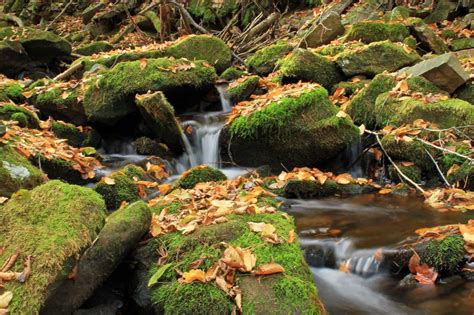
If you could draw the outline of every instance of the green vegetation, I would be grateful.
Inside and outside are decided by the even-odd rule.
[[[441,240],[430,240],[426,246],[426,250],[422,252],[421,259],[430,266],[435,268],[438,272],[448,274],[453,274],[458,271],[459,271],[462,260],[463,261],[465,252],[464,247],[464,241],[462,236],[448,236]]]
[[[87,56],[103,52],[111,51],[114,47],[112,45],[105,41],[97,41],[91,43],[87,45],[85,45],[75,49],[74,52],[80,55]]]
[[[59,138],[67,139],[70,145],[76,147],[85,147],[89,146],[96,147],[100,145],[101,139],[100,135],[94,129],[90,129],[82,132],[75,126],[73,124],[56,121],[54,121],[51,129],[55,135]]]
[[[409,29],[405,25],[380,22],[362,21],[351,25],[346,35],[345,41],[361,41],[368,44],[372,42],[376,42],[380,41],[389,40],[393,42],[401,42],[410,35]]]
[[[21,126],[25,127],[34,128],[39,128],[39,120],[36,114],[30,111],[24,107],[19,106],[9,103],[4,104],[0,104],[0,119],[7,120],[14,120],[19,122]]]
[[[422,174],[421,169],[417,166],[416,165],[404,166],[402,163],[396,162],[397,167],[402,171],[405,175],[416,183],[420,183],[421,182]],[[389,173],[391,181],[396,183],[403,182],[398,172],[393,165],[389,165]]]
[[[285,42],[281,42],[268,46],[259,50],[245,61],[250,70],[261,76],[267,75],[273,71],[275,67],[278,60],[282,58],[293,50],[293,46]]]
[[[6,83],[0,83],[0,102],[6,102],[9,100],[13,101],[15,103],[19,103],[23,102],[25,98],[22,93],[24,92],[23,87],[21,84],[14,82],[8,82]]]
[[[229,88],[228,88],[227,92],[231,100],[235,103],[248,99],[251,94],[255,91],[258,86],[260,80],[259,76],[253,75],[255,76],[249,76],[244,79],[237,84]]]
[[[228,178],[220,170],[207,166],[198,166],[189,170],[185,173],[176,181],[175,186],[176,187],[187,189],[191,189],[197,184],[201,182],[207,182],[222,181]]]
[[[237,79],[243,75],[244,75],[245,72],[242,70],[235,67],[228,67],[220,76],[220,78],[228,81],[232,81]]]

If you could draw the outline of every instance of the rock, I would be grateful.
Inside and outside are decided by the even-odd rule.
[[[472,104],[474,104],[474,82],[472,81],[468,81],[465,85],[459,88],[455,93],[455,97],[462,100],[466,101]]]
[[[174,93],[182,94],[203,92],[211,88],[216,78],[215,70],[205,62],[201,61],[192,62],[185,59],[161,58],[157,59],[148,59],[144,62],[140,61],[122,62],[104,73],[96,83],[90,85],[84,96],[84,109],[89,121],[111,125],[137,110],[134,100],[135,95],[145,93],[149,91],[162,91],[166,95]]]
[[[445,53],[449,51],[449,49],[445,42],[433,31],[433,29],[426,24],[419,18],[412,18],[408,20],[409,27],[412,34],[417,40],[420,44],[420,48],[425,51],[431,51],[436,54],[441,54]]]
[[[12,148],[6,145],[0,145],[0,183],[1,181],[0,190],[0,196],[5,197],[9,197],[14,193],[20,189],[31,189],[43,183],[46,179],[46,177],[41,170],[29,163],[27,159],[18,153]]]
[[[273,100],[271,89],[268,95],[262,95],[261,99],[265,99],[266,105],[245,117],[241,116],[236,118],[232,122],[225,126],[221,134],[222,147],[229,148],[233,161],[241,165],[257,167],[261,165],[269,165],[274,170],[280,170],[283,164],[287,170],[299,165],[311,166],[331,159],[341,152],[349,144],[358,138],[358,130],[348,117],[336,117],[338,110],[329,100],[327,91],[323,88],[312,85],[302,88],[297,85],[285,85],[285,91],[289,93],[294,90],[295,95],[280,98],[277,94]],[[256,99],[251,102],[257,102],[260,100]]]
[[[421,170],[418,166],[414,165],[410,165],[406,166],[401,162],[396,162],[397,167],[408,177],[416,183],[420,183],[421,181]],[[393,165],[389,165],[389,176],[392,182],[397,183],[403,182],[403,180],[400,176],[398,172]]]
[[[132,249],[148,230],[151,222],[151,214],[145,202],[139,201],[128,206],[113,213],[108,217],[105,225],[92,245],[80,258],[76,266],[74,279],[68,279],[64,280],[57,290],[55,295],[51,296],[46,302],[42,310],[42,314],[70,314],[74,310],[79,308],[92,294],[112,273],[121,261]]]
[[[350,184],[346,185],[342,185],[328,178],[322,186],[318,181],[298,180],[290,180],[283,189],[283,196],[286,198],[311,199],[332,196],[337,194],[344,195],[350,195],[374,192],[376,190],[372,187],[367,185]]]
[[[96,42],[76,48],[73,52],[80,55],[87,56],[103,52],[106,52],[114,49],[114,46],[105,41],[96,41]]]
[[[261,77],[253,75],[254,76],[245,76],[231,83],[227,89],[227,93],[231,101],[235,104],[241,101],[247,100],[253,93],[257,88]]]
[[[182,188],[185,189],[189,189],[193,188],[196,184],[206,182],[222,181],[227,179],[224,173],[217,169],[204,165],[200,166],[197,166],[193,168],[182,174],[180,178],[175,182],[174,187]]]
[[[0,73],[4,74],[9,77],[15,77],[19,73],[24,70],[28,63],[32,62],[25,50],[21,44],[17,42],[8,41],[4,40],[0,40]]]
[[[308,47],[315,48],[328,43],[335,39],[340,35],[344,34],[344,26],[342,25],[340,16],[336,14],[329,14],[322,17],[318,24],[312,27],[309,32],[305,32],[305,33],[302,39],[302,48],[306,48]]]
[[[429,24],[434,23],[440,23],[447,19],[448,19],[449,15],[453,12],[458,8],[458,1],[456,0],[440,0],[436,2],[436,7],[432,10],[430,15],[424,19],[425,23]]]
[[[385,22],[402,22],[406,19],[410,17],[414,12],[413,13],[414,10],[404,6],[397,6],[390,11],[385,13],[384,18]]]
[[[164,144],[152,139],[145,137],[141,137],[136,139],[133,143],[134,147],[138,153],[136,154],[151,156],[156,156],[161,157],[167,159],[172,157],[171,153],[169,152],[169,148]]]
[[[352,25],[347,32],[346,36],[344,40],[347,41],[361,41],[367,44],[380,41],[389,40],[393,42],[401,42],[410,35],[409,29],[405,25],[393,23],[387,24],[389,23],[366,21],[358,22]]]
[[[17,104],[22,103],[26,100],[22,93],[24,92],[23,86],[16,81],[12,80],[8,80],[3,79],[0,83],[0,102],[9,102],[10,100]]]
[[[9,312],[13,314],[38,314],[45,301],[54,294],[60,282],[68,277],[74,266],[74,262],[92,243],[97,236],[104,223],[105,215],[105,205],[100,196],[91,189],[67,184],[53,180],[30,191],[21,190],[0,208],[0,233],[2,237],[0,241],[0,247],[5,249],[0,255],[0,261],[6,261],[14,252],[20,252],[19,256],[11,270],[19,271],[23,270],[23,263],[27,256],[32,255],[31,274],[24,284],[16,281],[4,283],[6,290],[13,292],[13,299],[9,307]]]
[[[282,58],[293,50],[293,46],[285,42],[281,42],[265,47],[259,50],[254,54],[245,60],[246,65],[249,67],[250,71],[254,72],[261,76],[265,76],[274,71],[274,69],[278,60]]]
[[[82,176],[83,174],[75,169],[73,164],[71,162],[58,158],[53,158],[49,159],[42,155],[38,154],[30,158],[30,162],[39,167],[47,174],[49,179],[59,179],[65,182],[78,185],[84,185],[94,180],[92,179],[84,179]]]
[[[102,140],[100,134],[95,130],[89,127],[79,129],[75,125],[59,121],[53,121],[51,129],[52,131],[58,138],[67,139],[69,144],[74,147],[99,147]]]
[[[279,60],[280,70],[283,75],[283,80],[289,82],[308,81],[320,84],[330,90],[334,85],[342,80],[342,76],[335,63],[327,57],[317,54],[305,49],[297,49],[280,61]]]
[[[450,93],[452,93],[469,79],[469,74],[465,71],[457,58],[452,53],[447,53],[421,62],[412,67],[400,70],[400,73],[406,73],[407,75],[418,76],[422,76],[432,82],[440,88]]]
[[[179,154],[183,152],[182,138],[181,134],[182,132],[174,114],[174,109],[161,91],[144,94],[138,94],[135,96],[136,104],[147,127],[158,141],[166,144],[175,154]]]
[[[244,75],[245,73],[244,71],[235,67],[229,67],[221,74],[219,78],[223,80],[230,81],[236,80],[237,79]]]
[[[453,51],[457,51],[474,48],[474,38],[464,38],[460,39],[456,39],[452,41],[450,46]]]
[[[406,66],[411,65],[421,60],[419,55],[407,47],[386,41],[381,42],[374,42],[358,50],[352,51],[348,51],[341,53],[336,56],[336,62],[346,76],[362,75],[375,76],[375,75],[385,71],[391,72]]]
[[[127,166],[107,177],[113,181],[112,183],[108,182],[104,179],[97,183],[95,190],[97,192],[102,196],[105,201],[108,210],[113,210],[118,209],[123,202],[133,202],[140,199],[139,189],[135,183],[134,178],[135,177],[139,180],[145,180],[146,175],[143,169],[134,165],[127,165]]]
[[[10,103],[3,103],[5,104],[0,103],[0,119],[17,121],[21,127],[38,128],[39,126],[39,120],[36,114],[29,110],[24,107],[15,105]]]
[[[361,42],[357,41],[354,41],[350,42],[345,42],[341,43],[337,42],[322,46],[313,51],[317,53],[324,56],[328,56],[333,57],[345,51],[350,51],[358,49],[360,47],[364,47],[365,45]]]

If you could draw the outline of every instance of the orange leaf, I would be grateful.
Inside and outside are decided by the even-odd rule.
[[[296,235],[293,229],[289,231],[288,238],[288,243],[292,244],[295,240],[296,239]]]
[[[267,275],[279,273],[283,273],[285,270],[281,265],[274,263],[269,263],[261,265],[260,265],[254,273],[256,275]]]
[[[109,185],[115,185],[115,180],[113,178],[107,177],[103,177],[102,181],[106,184]]]
[[[203,283],[206,283],[206,274],[203,270],[197,269],[193,269],[188,272],[184,272],[182,276],[179,280],[180,283],[187,284],[191,283],[195,281],[199,281]]]
[[[430,268],[427,264],[424,264],[420,265],[415,268],[416,272],[416,276],[415,277],[417,281],[421,284],[434,284],[438,276],[438,273],[432,268]]]

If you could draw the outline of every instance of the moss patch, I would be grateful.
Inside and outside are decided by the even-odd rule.
[[[56,121],[54,121],[52,125],[52,130],[55,135],[59,138],[67,139],[70,145],[76,147],[85,147],[89,146],[96,147],[100,145],[101,139],[100,135],[93,129],[87,129],[84,131],[82,131],[72,124]]]
[[[367,21],[362,21],[364,22],[359,22],[352,25],[347,32],[345,40],[348,41],[357,41],[359,40],[367,44],[373,42],[388,40],[395,42],[401,42],[410,35],[409,29],[405,25],[399,24],[388,23]]]
[[[106,52],[112,50],[114,47],[112,45],[105,41],[97,41],[92,43],[75,49],[74,53],[80,54],[78,55],[89,56],[97,53]]]
[[[0,119],[7,120],[15,120],[19,122],[21,127],[38,128],[39,126],[39,120],[36,114],[23,107],[19,106],[9,103],[3,103],[5,104],[0,103]]]
[[[175,186],[180,188],[189,189],[193,188],[197,183],[203,182],[207,182],[222,181],[228,179],[220,170],[207,166],[198,166],[189,170],[180,177],[175,184]]]
[[[464,241],[462,236],[448,236],[440,241],[434,240],[429,241],[426,247],[426,250],[422,252],[421,259],[430,266],[435,268],[438,272],[448,274],[453,274],[458,271],[459,271],[462,260],[463,261],[465,252],[464,247]]]
[[[286,54],[290,53],[293,48],[293,46],[285,42],[280,42],[261,49],[254,54],[250,57],[245,60],[246,64],[252,72],[254,72],[261,76],[267,75],[273,71],[278,60],[285,56]]]
[[[249,76],[241,79],[233,84],[228,88],[227,92],[232,102],[237,103],[244,100],[248,99],[251,94],[255,91],[258,86],[260,80],[260,76]]]

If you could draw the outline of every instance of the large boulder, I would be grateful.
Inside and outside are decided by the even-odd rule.
[[[293,50],[293,46],[285,42],[280,42],[263,48],[254,53],[254,54],[245,60],[246,65],[249,67],[250,71],[254,72],[261,76],[265,76],[272,72],[274,69],[278,60],[282,58]]]
[[[0,254],[0,261],[4,262],[15,253],[19,253],[18,258],[10,270],[21,272],[24,268],[23,264],[27,257],[32,257],[30,277],[23,283],[12,281],[3,283],[7,291],[13,292],[13,299],[9,306],[9,313],[14,314],[38,314],[45,301],[54,294],[62,280],[66,279],[73,268],[76,260],[92,243],[97,236],[104,223],[105,215],[105,205],[100,196],[91,189],[67,184],[53,180],[30,191],[22,190],[16,194],[4,205],[0,207],[0,246],[3,250]]]
[[[358,128],[346,117],[337,117],[338,108],[329,101],[327,90],[314,84],[295,84],[280,87],[280,92],[270,90],[268,94],[257,97],[247,106],[242,107],[243,113],[226,125],[221,135],[221,139],[224,147],[229,149],[231,160],[240,165],[252,166],[269,165],[274,169],[289,168],[297,166],[311,166],[332,159],[342,151],[345,147],[358,138]],[[248,113],[245,108],[256,108]]]
[[[0,145],[0,190],[0,196],[4,197],[8,197],[20,189],[31,189],[45,181],[46,177],[41,170],[35,167],[24,157],[18,153],[12,148],[7,145]]]
[[[352,25],[347,32],[345,37],[345,41],[361,41],[367,44],[380,41],[389,40],[393,42],[401,42],[410,35],[409,29],[405,25],[394,23],[389,23],[370,21],[365,21],[361,22],[358,22]]]
[[[182,131],[178,123],[174,114],[174,109],[160,90],[158,92],[136,95],[136,103],[148,129],[150,130],[154,138],[160,142],[166,144],[174,153],[178,154],[183,152],[182,137],[181,135]]]
[[[9,77],[13,77],[20,73],[31,60],[23,47],[20,43],[3,40],[0,40],[0,73],[4,74]]]
[[[92,294],[112,273],[122,260],[134,247],[141,238],[146,234],[149,229],[151,220],[151,213],[145,202],[139,201],[128,206],[113,213],[108,217],[105,225],[99,234],[95,242],[82,256],[76,265],[74,278],[64,280],[57,290],[55,295],[50,296],[42,310],[42,314],[69,314],[80,307]]]
[[[247,100],[258,87],[260,81],[260,77],[255,75],[249,76],[244,76],[230,83],[227,89],[227,93],[232,103],[237,103],[241,101]]]
[[[190,91],[195,92],[202,92],[208,90],[213,84],[216,78],[216,74],[214,68],[204,61],[198,61],[192,62],[186,59],[160,58],[158,59],[148,59],[140,61],[123,62],[105,72],[95,83],[90,85],[84,96],[84,108],[88,119],[92,122],[107,124],[113,124],[133,112],[137,110],[134,100],[136,94],[142,94],[151,91],[163,91],[166,95],[174,93],[182,94]]]
[[[352,51],[348,51],[341,53],[336,56],[336,62],[346,76],[363,75],[374,76],[385,71],[391,72],[399,69],[403,67],[411,65],[421,60],[420,56],[416,52],[405,46],[387,41],[383,41],[381,42],[374,42],[362,48]]]
[[[335,39],[340,35],[344,34],[344,27],[341,22],[341,17],[335,13],[327,14],[321,17],[321,19],[316,26],[314,25],[308,30],[305,29],[301,39],[302,45],[300,46],[306,48],[308,47],[315,48],[328,43]]]
[[[285,81],[291,81],[295,82],[300,81],[308,81],[317,83],[330,90],[332,86],[342,80],[342,75],[334,62],[327,57],[318,54],[305,49],[297,49],[283,59],[279,61],[281,72]]]

